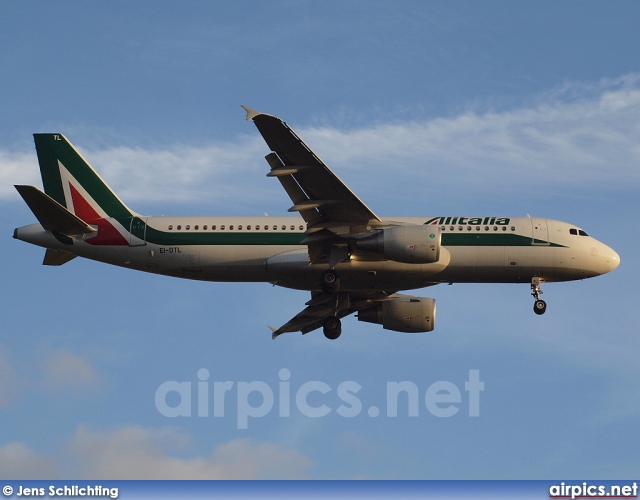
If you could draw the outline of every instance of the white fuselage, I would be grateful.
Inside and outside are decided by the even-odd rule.
[[[307,245],[300,243],[305,237],[306,224],[300,217],[195,217],[139,217],[145,224],[132,236],[122,222],[110,220],[129,244],[95,244],[90,240],[58,238],[38,224],[17,228],[14,237],[28,242],[94,260],[142,271],[191,279],[214,281],[268,282],[287,287],[308,290],[319,290],[319,276],[327,265],[309,265]],[[576,226],[558,221],[525,217],[396,217],[382,219],[393,223],[422,225],[427,223],[440,229],[444,250],[438,262],[431,264],[406,264],[357,253],[336,265],[342,281],[341,290],[409,290],[440,283],[469,282],[530,282],[534,276],[550,282],[582,279],[606,273],[618,267],[619,258],[615,251],[585,233]]]

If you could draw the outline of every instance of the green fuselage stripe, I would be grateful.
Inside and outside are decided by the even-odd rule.
[[[288,245],[300,245],[306,234],[298,232],[242,232],[238,231],[220,232],[208,232],[204,231],[200,232],[172,232],[160,231],[147,225],[146,234],[146,241],[150,243],[161,245]]]
[[[450,247],[455,246],[531,246],[532,244],[544,245],[549,243],[540,239],[532,240],[531,236],[526,236],[510,233],[496,233],[492,234],[488,233],[442,233],[442,245]],[[550,243],[550,246],[554,246],[558,247],[563,246],[555,243]]]
[[[260,231],[242,232],[238,231],[220,232],[205,231],[197,232],[177,231],[173,232],[163,231],[147,226],[146,231],[146,241],[153,244],[170,246],[175,245],[281,245],[286,246],[303,245],[302,240],[307,236],[303,233],[297,232],[274,232]],[[479,234],[475,233],[442,233],[442,245],[450,247],[461,246],[532,246],[532,237],[510,233],[502,234],[498,233],[491,234],[483,233]],[[547,241],[535,240],[533,244],[547,244]],[[550,246],[563,246],[551,242]]]

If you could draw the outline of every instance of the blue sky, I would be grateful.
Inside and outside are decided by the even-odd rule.
[[[622,478],[638,475],[637,426],[640,409],[637,320],[638,237],[635,230],[640,184],[640,120],[639,5],[634,2],[177,2],[64,2],[0,4],[0,133],[0,182],[3,316],[0,353],[0,478],[401,478],[405,479],[496,478]],[[308,294],[259,284],[198,283],[144,274],[77,259],[57,269],[41,266],[43,250],[12,239],[12,228],[35,221],[12,184],[40,184],[32,132],[64,132],[133,210],[150,215],[189,214],[285,215],[290,202],[278,183],[265,177],[267,149],[252,123],[246,123],[240,103],[283,117],[373,211],[382,215],[531,215],[573,222],[620,253],[622,263],[614,273],[586,281],[545,285],[546,316],[534,316],[528,285],[443,285],[417,292],[439,301],[436,331],[421,335],[398,334],[349,318],[338,341],[329,343],[320,333],[284,335],[272,342],[267,325],[283,323],[301,309]],[[462,391],[457,415],[437,418],[421,403],[419,416],[368,416],[369,406],[385,407],[387,382],[414,383],[422,398],[433,383],[445,380]],[[258,380],[274,392],[275,406],[265,417],[249,419],[248,429],[238,429],[239,386]],[[192,417],[164,417],[153,402],[158,388],[167,381],[189,382],[194,391]],[[330,415],[314,418],[292,409],[289,417],[279,415],[286,368],[291,398],[304,384],[322,382],[332,391],[310,396],[310,404],[331,406]],[[224,417],[197,417],[196,389],[201,368],[209,371],[208,383],[233,382]],[[338,415],[340,384],[359,383],[363,411],[352,418]],[[480,397],[480,417],[470,417],[465,382],[475,369],[486,386]]]

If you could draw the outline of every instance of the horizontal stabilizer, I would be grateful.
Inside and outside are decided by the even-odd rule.
[[[51,249],[47,249],[45,255],[43,262],[43,265],[54,266],[59,266],[64,264],[68,262],[76,257],[76,255],[63,251]]]
[[[33,186],[21,185],[16,185],[15,187],[45,230],[57,232],[69,236],[93,233],[97,231],[45,193]]]

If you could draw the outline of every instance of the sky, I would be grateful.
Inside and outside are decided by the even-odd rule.
[[[142,2],[1,2],[0,7],[0,225],[2,320],[0,334],[0,478],[203,479],[455,479],[630,478],[640,471],[637,426],[640,410],[637,315],[638,238],[634,223],[640,209],[640,39],[638,2],[376,1]],[[77,258],[61,267],[41,266],[44,250],[10,238],[14,228],[36,221],[12,185],[41,185],[32,136],[36,132],[64,133],[132,210],[149,215],[285,215],[290,202],[278,182],[265,177],[267,147],[240,104],[282,117],[373,211],[380,215],[530,215],[574,223],[621,254],[621,266],[612,273],[585,281],[545,284],[546,315],[535,316],[528,284],[445,284],[413,293],[438,300],[436,331],[409,336],[346,317],[341,338],[330,343],[320,331],[271,337],[268,325],[281,325],[303,308],[308,293],[257,283],[202,283],[139,273]],[[401,383],[419,397],[399,396],[395,417],[386,398]],[[443,387],[453,402],[429,406],[430,397]]]

